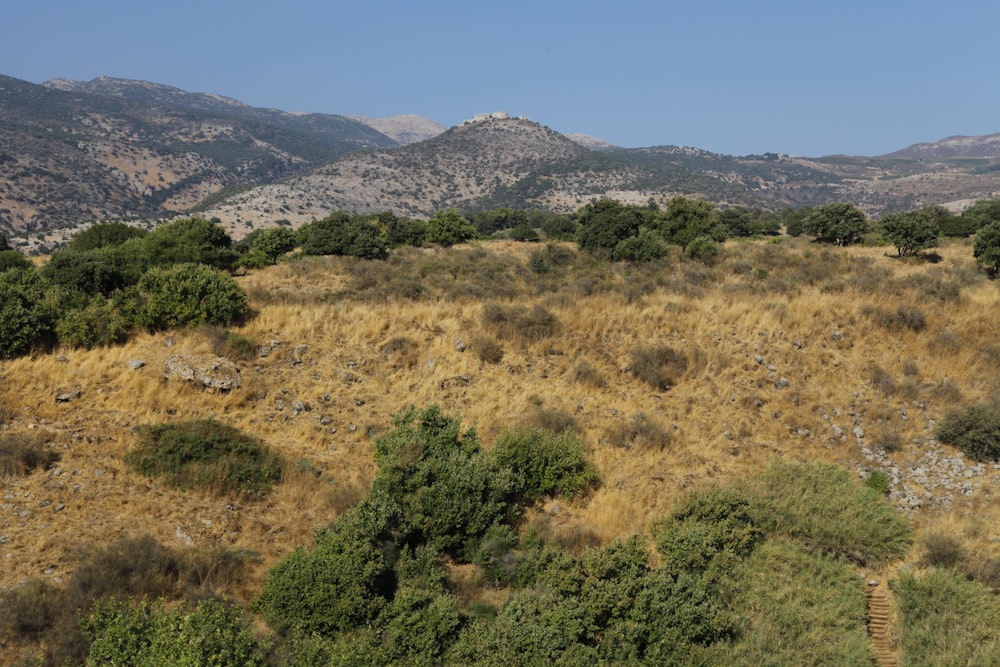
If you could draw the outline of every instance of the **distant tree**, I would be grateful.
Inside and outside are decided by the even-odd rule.
[[[817,208],[807,217],[802,222],[802,228],[804,232],[814,237],[819,242],[845,246],[859,242],[861,238],[869,229],[869,223],[863,212],[854,205],[840,202],[828,204]]]
[[[879,221],[878,227],[883,237],[897,248],[897,256],[913,255],[938,245],[938,239],[939,229],[936,221],[928,211],[922,209],[914,211],[888,214]]]
[[[130,239],[143,237],[148,234],[145,230],[120,222],[114,222],[98,223],[73,236],[67,246],[70,250],[85,251],[121,244]]]
[[[750,236],[753,232],[751,226],[753,222],[753,215],[749,210],[743,207],[732,207],[723,209],[719,213],[719,218],[720,222],[726,230],[727,236],[731,238]]]
[[[973,246],[975,258],[978,264],[987,268],[992,276],[1000,275],[1000,220],[988,224],[980,229],[976,234]]]
[[[546,238],[550,240],[563,240],[567,241],[572,240],[576,237],[579,231],[579,224],[567,216],[552,214],[544,216],[542,220],[532,225],[535,227],[540,227]]]
[[[382,226],[363,216],[352,216],[342,211],[337,211],[300,229],[299,240],[303,254],[314,255],[352,256],[367,259],[384,259],[388,254],[388,243]]]
[[[231,237],[220,227],[206,220],[198,218],[184,218],[160,226],[143,238],[143,247],[149,266],[168,266],[181,263],[200,263],[226,270],[230,269],[238,258],[238,252],[232,247],[233,243]]]
[[[427,222],[403,216],[399,216],[391,212],[383,212],[374,217],[374,221],[381,226],[384,231],[387,243],[390,248],[405,246],[419,247],[425,242],[427,230]]]
[[[0,232],[0,252],[5,251],[11,250],[11,246],[9,244],[8,240],[4,234]]]
[[[657,214],[652,227],[661,234],[667,242],[686,248],[696,237],[707,237],[719,243],[727,238],[727,230],[720,220],[719,212],[710,202],[682,197],[674,197],[669,201],[664,209]]]
[[[295,232],[284,227],[276,227],[256,230],[239,244],[240,249],[245,253],[238,262],[239,265],[254,268],[260,268],[275,264],[278,257],[294,249],[297,243],[297,236]]]
[[[644,219],[639,207],[627,205],[613,199],[604,199],[588,204],[578,212],[578,221],[580,228],[578,239],[581,249],[593,252],[611,252],[621,241],[637,235]]]
[[[106,296],[115,291],[137,283],[146,266],[142,258],[140,241],[131,241],[116,245],[110,245],[82,251],[74,250],[69,246],[56,251],[41,269],[41,274],[52,283],[90,295],[101,294]]]
[[[619,261],[629,261],[639,263],[649,262],[664,257],[668,251],[668,246],[658,234],[648,229],[642,228],[637,235],[620,241],[615,247],[612,253],[612,259]]]
[[[963,236],[968,236],[976,232],[992,222],[1000,222],[1000,199],[984,199],[976,202],[971,206],[965,209],[958,217],[958,231],[964,232]]]
[[[806,207],[794,208],[790,207],[782,210],[779,215],[779,219],[785,228],[785,232],[790,236],[797,237],[803,233],[803,222],[813,211],[812,207],[804,206]]]
[[[456,209],[446,209],[438,212],[427,222],[426,242],[447,247],[475,238],[478,234],[474,226]]]
[[[527,222],[516,225],[510,232],[510,239],[517,241],[537,242],[540,238],[538,234]]]

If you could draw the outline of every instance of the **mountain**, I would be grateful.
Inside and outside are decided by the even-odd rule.
[[[993,158],[1000,157],[1000,133],[981,136],[967,136],[955,135],[935,142],[914,144],[898,151],[882,156],[887,158],[908,159],[980,158]]]
[[[571,212],[594,199],[608,196],[632,203],[663,202],[676,195],[702,197],[720,206],[739,205],[770,210],[848,200],[873,216],[938,203],[956,210],[1000,190],[1000,135],[954,137],[877,157],[835,156],[812,158],[775,154],[732,156],[679,145],[623,149],[584,135],[566,135],[523,118],[512,118],[504,113],[484,114],[449,130],[419,115],[374,119],[257,108],[221,95],[188,92],[158,83],[102,77],[84,83],[57,78],[40,86],[0,75],[0,233],[30,235],[32,248],[61,243],[74,229],[96,219],[132,216],[154,219],[192,212],[221,219],[237,238],[258,226],[270,226],[283,219],[296,225],[340,209],[356,212],[385,211],[424,218],[445,207],[476,209],[509,206]]]
[[[396,141],[400,145],[406,145],[433,138],[445,131],[447,127],[430,119],[417,115],[410,114],[381,118],[371,118],[363,116],[349,116],[354,120],[361,122]]]
[[[57,80],[39,85],[0,75],[0,233],[37,231],[99,218],[132,216],[163,217],[186,211],[209,195],[230,188],[270,181],[325,162],[354,150],[393,147],[396,142],[366,125],[342,116],[319,114],[291,114],[275,110],[255,108],[221,96],[189,93],[169,86],[103,77],[85,83]]]

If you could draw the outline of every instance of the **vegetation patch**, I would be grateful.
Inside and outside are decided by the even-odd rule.
[[[644,346],[634,349],[631,353],[631,363],[629,369],[634,376],[642,380],[658,391],[665,391],[670,389],[680,381],[688,367],[688,360],[686,355],[666,345]]]
[[[169,485],[182,489],[202,488],[221,494],[240,494],[246,496],[261,496],[267,494],[273,485],[281,481],[283,464],[281,457],[264,446],[254,438],[234,428],[213,420],[196,421],[140,426],[138,433],[140,443],[138,448],[127,455],[126,460],[131,467],[148,477],[163,477]]]
[[[59,460],[59,454],[45,446],[46,442],[45,438],[38,434],[20,434],[2,433],[0,437],[0,477],[9,476],[15,476],[27,474],[38,468],[45,468]]]
[[[745,492],[754,504],[760,525],[769,533],[786,536],[813,551],[844,557],[858,564],[877,567],[902,557],[912,542],[912,529],[905,517],[889,505],[883,495],[854,481],[845,469],[825,464],[802,464],[778,462],[754,480],[746,482]]]
[[[952,412],[945,418],[938,428],[937,437],[942,442],[959,448],[972,458],[979,461],[1000,461],[1000,402],[994,401],[990,403],[971,406]]]

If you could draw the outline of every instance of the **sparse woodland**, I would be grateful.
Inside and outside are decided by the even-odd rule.
[[[39,263],[0,249],[0,655],[4,664],[534,665],[539,664],[835,664],[992,665],[1000,653],[1000,565],[996,529],[1000,515],[1000,339],[994,207],[983,201],[959,217],[931,208],[873,223],[848,204],[771,214],[677,198],[662,208],[598,200],[569,217],[524,211],[442,212],[429,222],[392,215],[332,215],[294,230],[279,225],[235,243],[211,223],[187,218],[147,233],[101,224]],[[173,371],[179,360],[192,360],[190,376]],[[225,384],[205,376],[231,368]]]

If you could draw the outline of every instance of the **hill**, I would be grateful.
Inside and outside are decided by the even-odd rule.
[[[988,400],[996,392],[1000,355],[989,334],[998,327],[997,289],[973,264],[968,243],[948,244],[937,264],[892,259],[880,248],[822,248],[800,239],[727,242],[721,260],[709,266],[673,255],[658,263],[638,265],[602,263],[568,245],[492,242],[468,246],[398,250],[387,262],[312,257],[241,276],[254,316],[238,326],[142,334],[122,346],[62,350],[5,361],[0,366],[0,425],[4,438],[36,438],[53,463],[6,477],[0,517],[0,590],[42,580],[42,592],[78,581],[76,574],[164,558],[167,549],[185,554],[178,563],[215,563],[191,572],[190,594],[205,586],[246,603],[262,589],[266,571],[363,498],[377,472],[372,443],[408,405],[435,405],[473,425],[487,447],[504,428],[528,423],[580,435],[601,485],[581,498],[546,497],[528,509],[524,526],[575,554],[650,530],[694,492],[761,477],[776,461],[827,463],[857,478],[882,475],[889,501],[916,527],[917,547],[887,567],[800,546],[801,533],[779,534],[733,571],[754,594],[747,600],[735,591],[725,604],[746,621],[737,639],[716,645],[716,664],[756,664],[754,650],[809,664],[852,663],[872,651],[866,630],[865,581],[876,579],[880,596],[904,563],[910,577],[957,545],[952,565],[979,582],[996,585],[997,465],[976,463],[936,439],[936,426],[954,409]],[[126,454],[137,448],[140,426],[211,418],[253,435],[286,458],[284,479],[264,501],[173,488],[126,465]],[[225,355],[241,369],[242,385],[216,392],[164,376],[165,363],[177,355]],[[468,565],[451,569],[447,586],[470,614],[525,597],[482,584]],[[808,495],[789,467],[767,476],[773,494],[823,504],[843,496]],[[35,638],[4,643],[5,657],[37,649]],[[850,602],[828,608],[816,602],[835,589]],[[850,649],[855,658],[838,660],[832,652]],[[655,351],[671,349],[669,369]],[[538,129],[539,142],[561,140]],[[951,630],[952,651],[964,640]],[[669,371],[669,387],[655,378]]]
[[[209,195],[223,189],[271,180],[324,162],[354,150],[394,146],[396,142],[365,125],[341,116],[318,114],[300,115],[254,108],[220,96],[188,93],[168,86],[102,77],[86,83],[57,80],[42,86],[0,76],[0,230],[6,233],[31,232],[103,218],[132,216],[161,217],[189,209]]]

